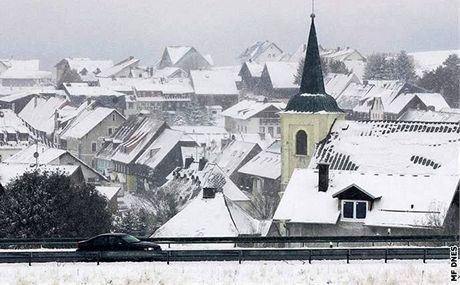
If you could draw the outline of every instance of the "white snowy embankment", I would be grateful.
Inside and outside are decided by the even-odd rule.
[[[26,264],[0,264],[0,284],[149,284],[448,284],[450,269],[447,261],[427,261],[426,265],[419,261],[391,261],[386,264],[381,261],[368,261],[364,262],[352,261],[350,265],[345,262],[321,262],[317,261],[310,264],[300,261],[244,262],[240,265],[236,262],[203,262],[199,263],[177,262],[168,265],[164,263],[102,263],[97,267],[95,263],[61,264],[57,263],[39,264],[34,264],[30,267]]]

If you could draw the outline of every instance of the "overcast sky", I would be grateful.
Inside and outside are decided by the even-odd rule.
[[[149,65],[158,59],[165,45],[193,45],[204,54],[208,53],[212,55],[216,64],[235,64],[235,57],[256,40],[272,40],[290,54],[306,39],[311,5],[309,0],[77,0],[0,0],[0,57],[31,58],[41,58],[43,67],[48,68],[64,57],[68,56],[118,60],[131,55],[142,59],[142,64]],[[316,19],[319,42],[326,47],[348,46],[356,48],[366,54],[376,51],[413,51],[459,49],[459,0],[316,0]]]

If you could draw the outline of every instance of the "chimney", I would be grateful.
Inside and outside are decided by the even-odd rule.
[[[194,159],[193,157],[187,157],[186,159],[185,157],[185,162],[184,169],[188,169],[192,163],[193,163]]]
[[[329,164],[325,163],[319,163],[318,166],[318,191],[325,192],[328,190],[329,182]]]
[[[203,170],[207,162],[207,160],[203,157],[201,157],[199,161],[199,165],[198,169],[199,171]]]
[[[203,188],[203,199],[210,199],[215,198],[215,188]]]
[[[34,96],[34,108],[36,108],[38,104],[38,100],[37,96]]]

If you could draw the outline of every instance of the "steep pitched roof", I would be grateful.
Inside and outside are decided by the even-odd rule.
[[[266,41],[258,41],[256,42],[245,50],[241,55],[240,53],[239,59],[243,61],[243,62],[248,61],[256,61],[259,56],[268,49],[272,45],[276,47],[282,54],[282,50],[275,44],[269,41],[265,40]]]
[[[194,89],[195,89],[195,94],[200,95],[237,95],[239,94],[234,77],[233,72],[226,70],[191,70],[190,73]]]
[[[108,68],[103,69],[98,75],[97,73],[97,77],[111,77],[115,76],[124,69],[127,68],[134,68],[140,61],[140,59],[137,59],[131,56],[124,60],[123,60]]]
[[[338,209],[339,201],[332,196],[354,184],[377,198],[373,203],[372,209],[368,211],[363,225],[373,226],[420,227],[429,226],[428,222],[429,216],[434,216],[442,222],[445,218],[447,210],[451,203],[460,179],[459,175],[402,175],[397,172],[386,173],[382,172],[375,173],[371,172],[346,171],[330,170],[328,191],[324,192],[318,191],[318,169],[295,169],[284,194],[274,215],[274,220],[287,220],[292,223],[335,224],[338,220],[340,213]],[[311,201],[306,208],[305,201]]]
[[[32,98],[29,102],[18,115],[20,117],[28,124],[37,130],[45,132],[48,134],[52,134],[54,127],[54,116],[55,112],[61,108],[69,102],[66,98],[58,97],[59,96],[46,98],[41,96],[37,96]]]
[[[298,64],[290,62],[266,62],[265,65],[264,70],[269,77],[273,88],[278,89],[296,89],[300,87],[295,82],[295,75],[297,74],[297,70]]]
[[[281,177],[281,154],[268,151],[262,151],[248,162],[241,167],[238,171],[240,173],[271,179],[275,180]]]
[[[318,46],[314,21],[315,14],[311,14],[311,19],[312,18],[305,60],[301,81],[299,93],[293,96],[289,101],[286,108],[286,112],[322,112],[320,111],[338,113],[343,112],[338,106],[334,98],[326,93],[325,91]]]
[[[222,112],[221,115],[225,117],[232,117],[232,118],[245,120],[250,118],[259,113],[271,107],[276,109],[279,111],[283,110],[287,104],[280,102],[261,102],[249,100],[243,100]]]
[[[115,112],[116,113],[123,117],[123,115],[119,114],[117,110],[112,108],[98,107],[93,109],[92,107],[88,107],[79,114],[65,127],[60,136],[65,139],[71,138],[75,138],[79,139],[85,136],[111,114]]]
[[[315,168],[318,162],[325,162],[330,164],[331,169],[341,170],[378,171],[393,173],[428,174],[460,174],[460,163],[452,157],[458,157],[460,153],[460,125],[456,123],[424,122],[380,121],[337,121],[333,126],[328,136],[319,144],[310,164],[310,168]]]

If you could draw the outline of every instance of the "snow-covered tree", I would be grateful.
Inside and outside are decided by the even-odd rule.
[[[365,67],[364,76],[363,76],[365,80],[379,80],[388,79],[388,63],[386,59],[386,55],[382,53],[377,53],[370,55],[367,59],[367,63]]]
[[[449,105],[454,108],[460,108],[460,58],[456,54],[452,54],[444,61],[442,66],[439,66],[436,70],[424,73],[424,74],[418,82],[420,86],[434,92],[440,92],[444,97]]]
[[[394,60],[393,65],[394,70],[393,75],[395,78],[393,79],[403,80],[409,82],[414,82],[416,79],[415,67],[413,59],[407,55],[406,51],[401,51],[398,55]]]
[[[74,184],[69,177],[59,172],[45,172],[35,171],[22,175],[7,185],[4,193],[0,195],[0,236],[5,237],[85,237],[109,231],[111,226],[111,214],[108,208],[107,200],[98,193],[94,186],[87,184]]]

